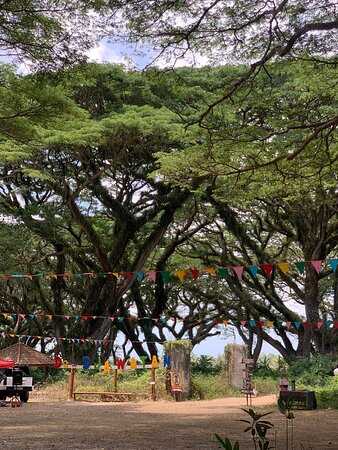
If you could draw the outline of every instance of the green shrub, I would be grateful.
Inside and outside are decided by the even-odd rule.
[[[302,358],[290,364],[288,371],[288,376],[289,380],[295,380],[297,385],[310,386],[325,386],[331,378],[333,369],[337,364],[337,360],[333,359],[328,356],[317,355],[307,358]]]
[[[318,406],[320,408],[331,408],[338,409],[338,377],[331,377],[328,381],[326,385],[322,387],[316,387],[315,389]]]
[[[205,355],[202,355],[198,357],[192,357],[191,362],[191,369],[192,373],[201,374],[213,375],[218,374],[223,370],[223,367],[221,361],[213,357]]]
[[[233,388],[228,385],[225,376],[222,374],[216,375],[212,375],[196,374],[192,376],[192,398],[197,399],[212,399],[221,398],[227,396],[235,396],[240,395],[240,391]]]
[[[259,395],[269,394],[273,394],[277,392],[278,388],[278,383],[275,377],[266,377],[254,376],[253,379],[253,385]]]

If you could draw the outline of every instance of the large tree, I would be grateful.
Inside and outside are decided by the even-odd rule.
[[[139,280],[130,277],[130,273],[146,269],[163,270],[169,257],[182,242],[204,226],[205,220],[200,215],[188,190],[170,186],[161,179],[151,176],[157,165],[154,155],[159,150],[166,151],[187,145],[194,137],[192,131],[187,134],[175,115],[161,105],[161,99],[151,91],[149,83],[139,74],[127,74],[119,67],[90,65],[50,77],[36,78],[48,89],[53,90],[54,83],[58,83],[61,95],[72,112],[49,118],[48,126],[41,128],[38,143],[15,144],[22,151],[14,153],[11,161],[4,157],[1,166],[1,210],[9,220],[16,220],[48,247],[46,251],[53,255],[54,272],[60,274],[70,272],[90,274],[81,278],[57,277],[49,283],[52,293],[44,303],[48,314],[67,314],[77,308],[77,313],[104,317],[66,327],[59,321],[55,321],[55,334],[61,336],[66,332],[114,341],[117,331],[121,331],[139,354],[147,353],[142,344],[144,338],[150,354],[156,353],[156,344],[161,338],[151,331],[166,307],[166,298],[163,292],[163,280],[157,280],[154,301],[139,287]],[[129,316],[134,307],[140,316],[153,318],[138,323],[140,331]],[[45,281],[33,277],[41,295],[46,290]],[[33,271],[44,271],[48,265],[45,259]],[[0,148],[4,153],[12,141],[9,136]],[[190,214],[179,214],[183,205],[189,205]],[[123,272],[122,277],[116,277],[115,272]],[[100,273],[100,276],[91,277],[90,273]]]
[[[317,352],[322,353],[337,351],[337,329],[324,325],[337,320],[337,276],[327,264],[318,274],[311,264],[312,260],[326,260],[337,257],[337,194],[334,190],[309,192],[301,201],[278,198],[270,199],[258,199],[245,207],[233,207],[216,197],[210,188],[206,197],[209,203],[213,205],[218,215],[214,223],[201,233],[192,237],[180,251],[188,257],[194,256],[197,264],[225,267],[242,265],[246,268],[241,282],[231,270],[220,280],[210,280],[207,288],[197,285],[190,285],[191,296],[197,304],[201,301],[210,303],[220,316],[234,321],[239,332],[248,344],[255,334],[260,342],[266,341],[288,359]],[[273,322],[274,333],[260,326],[250,325],[252,319],[259,324],[261,320]],[[269,263],[276,266],[270,277],[266,276],[258,266]],[[288,270],[278,270],[277,264],[286,260],[289,264]],[[303,326],[295,326],[305,320],[310,324]],[[248,322],[246,326],[240,325],[243,320]]]

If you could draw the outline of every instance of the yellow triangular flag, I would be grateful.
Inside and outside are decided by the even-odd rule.
[[[289,263],[287,262],[281,262],[276,264],[278,265],[277,266],[280,271],[284,273],[288,273],[289,271]]]
[[[137,369],[137,361],[135,357],[131,357],[129,363],[130,361],[130,368],[133,369]]]
[[[272,321],[265,321],[265,327],[268,328],[272,328],[274,324],[274,322]]]
[[[156,355],[153,355],[152,358],[151,367],[152,369],[156,369],[160,366],[159,365]]]

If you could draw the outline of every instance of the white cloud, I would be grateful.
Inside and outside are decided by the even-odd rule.
[[[89,61],[93,62],[104,63],[108,63],[106,62],[113,63],[122,64],[126,66],[130,66],[131,62],[127,56],[122,54],[123,47],[119,50],[119,46],[115,46],[103,40],[97,45],[88,51],[88,55]]]

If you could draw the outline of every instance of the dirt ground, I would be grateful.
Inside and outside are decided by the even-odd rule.
[[[241,450],[252,450],[253,446],[244,437],[242,432],[244,424],[237,420],[244,417],[240,409],[244,401],[241,397],[205,401],[192,401],[179,403],[160,401],[156,402],[116,403],[54,402],[30,402],[20,408],[0,407],[0,449],[13,450],[102,450],[121,449],[135,450],[218,449],[212,433],[217,433],[239,441]],[[338,411],[296,411],[296,422],[297,450],[301,448],[298,444],[302,442],[305,449],[319,450],[338,449]],[[254,399],[254,406],[276,411],[270,416],[280,434],[284,424],[283,418],[276,410],[275,406],[267,406],[275,403],[274,395]],[[277,450],[286,450],[283,440]]]

